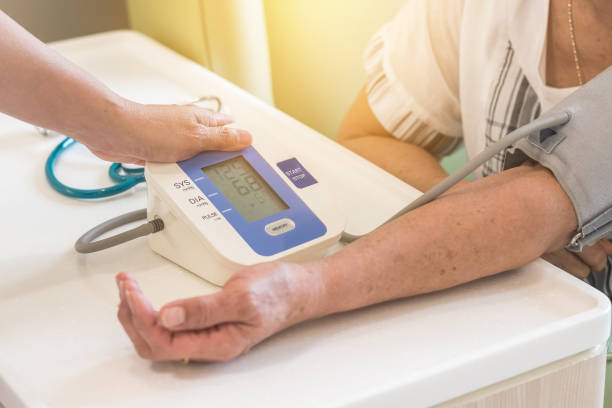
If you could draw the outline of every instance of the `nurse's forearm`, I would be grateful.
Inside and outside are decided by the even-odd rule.
[[[521,167],[472,183],[406,215],[348,246],[337,254],[312,265],[321,277],[323,290],[312,312],[312,317],[353,309],[389,300],[439,290],[524,265],[551,249],[560,248],[568,242],[576,226],[575,214],[569,199],[552,174],[540,167]]]
[[[104,130],[98,128],[93,131],[92,127],[99,127],[117,114],[122,104],[123,100],[101,83],[45,45],[0,11],[0,111],[34,124],[76,136],[86,136],[99,134]]]
[[[93,77],[39,41],[0,11],[0,111],[35,125],[57,131],[73,138],[86,145],[94,154],[105,160],[144,164],[145,161],[174,162],[187,159],[202,151],[209,150],[221,150],[230,151],[243,149],[251,144],[251,135],[248,131],[224,126],[232,122],[231,117],[191,105],[144,105],[122,98]]]

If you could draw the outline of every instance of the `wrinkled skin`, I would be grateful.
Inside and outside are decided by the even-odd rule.
[[[116,279],[120,294],[118,318],[141,358],[157,361],[182,360],[186,358],[199,361],[223,361],[232,359],[249,351],[251,347],[276,332],[307,318],[308,298],[301,295],[308,286],[308,292],[316,290],[316,284],[310,281],[311,275],[302,265],[274,263],[266,263],[249,267],[231,277],[222,290],[210,295],[174,301],[162,307],[160,311],[154,310],[134,279],[126,273],[119,273]],[[174,324],[170,315],[182,315],[184,323]],[[184,311],[176,314],[177,307]]]

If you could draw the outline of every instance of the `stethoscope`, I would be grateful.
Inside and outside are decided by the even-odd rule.
[[[124,192],[141,183],[146,182],[143,167],[132,168],[124,166],[122,163],[114,163],[109,167],[108,174],[115,184],[107,187],[92,189],[81,189],[69,186],[60,181],[56,176],[54,170],[58,159],[65,151],[78,142],[70,137],[65,137],[55,148],[51,153],[48,158],[45,165],[45,172],[46,178],[52,188],[59,193],[65,196],[78,199],[98,199],[113,196]],[[220,98],[216,96],[204,96],[188,104],[194,104],[211,100],[217,103],[216,111],[219,112],[222,108],[222,102]],[[46,136],[50,134],[49,130],[42,128],[36,128],[40,133]]]
[[[81,189],[69,186],[61,182],[55,175],[54,168],[60,155],[78,142],[70,137],[66,137],[57,145],[48,158],[45,165],[45,173],[47,180],[53,189],[61,194],[72,198],[83,199],[94,199],[107,197],[119,194],[130,189],[136,185],[145,182],[144,168],[140,167],[136,168],[126,168],[120,163],[113,163],[109,168],[108,175],[116,184],[106,187],[94,189]]]

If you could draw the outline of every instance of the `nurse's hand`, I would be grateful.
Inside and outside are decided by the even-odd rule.
[[[585,278],[589,275],[591,271],[596,272],[601,271],[606,265],[608,256],[612,254],[612,243],[606,239],[602,239],[593,245],[584,247],[583,251],[579,253],[575,253],[562,249],[555,252],[549,253],[542,256],[547,261],[581,279]]]
[[[117,274],[121,300],[118,313],[119,319],[139,355],[143,358],[158,361],[182,360],[186,358],[197,361],[223,361],[232,359],[249,351],[251,347],[277,332],[299,322],[315,316],[322,289],[321,280],[313,268],[296,264],[266,263],[247,268],[232,276],[222,290],[210,295],[174,301],[162,307],[158,313],[147,300],[134,279],[125,273]]]
[[[127,100],[115,93],[94,77],[49,48],[0,11],[0,111],[29,123],[70,136],[86,146],[97,155],[105,160],[129,163],[141,163],[145,161],[174,162],[189,158],[204,150],[240,150],[250,145],[251,137],[248,132],[224,127],[232,121],[226,115],[215,113],[193,106],[176,106],[144,105]]]
[[[243,149],[251,144],[251,135],[248,131],[224,126],[232,122],[232,118],[226,114],[214,112],[192,105],[144,105],[124,100],[117,104],[117,108],[109,111],[108,120],[104,125],[81,130],[72,136],[88,147],[93,153],[104,160],[128,163],[142,164],[146,161],[161,162],[174,162],[190,158],[202,151],[211,150],[233,151]]]

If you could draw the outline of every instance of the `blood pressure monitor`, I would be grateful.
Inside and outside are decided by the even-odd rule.
[[[303,261],[321,257],[327,249],[339,240],[345,225],[345,218],[330,198],[319,178],[325,175],[313,173],[303,165],[299,157],[294,157],[269,146],[258,149],[252,146],[238,152],[204,152],[193,158],[174,164],[148,163],[145,171],[148,187],[148,219],[162,218],[164,230],[149,236],[149,244],[154,251],[211,282],[221,286],[236,271],[248,265],[274,260]]]

